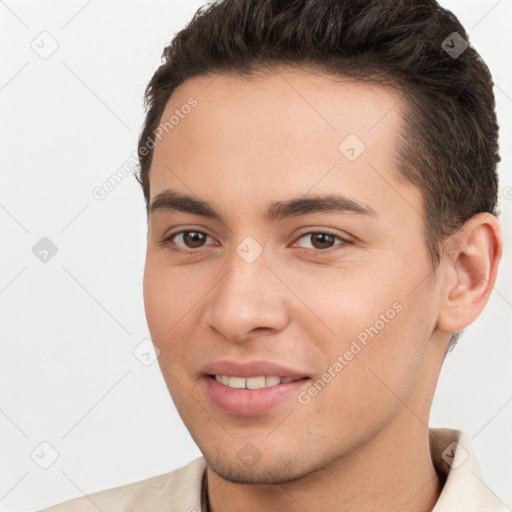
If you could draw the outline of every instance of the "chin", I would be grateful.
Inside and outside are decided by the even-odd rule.
[[[257,484],[261,485],[272,484],[282,484],[298,480],[314,472],[320,468],[314,468],[305,463],[298,460],[290,460],[286,462],[280,461],[268,462],[264,463],[263,460],[250,467],[248,466],[244,467],[243,463],[237,460],[232,461],[212,459],[204,455],[208,468],[225,480],[230,482],[244,484]]]

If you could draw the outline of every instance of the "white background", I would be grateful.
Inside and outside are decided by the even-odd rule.
[[[0,425],[2,434],[0,504],[1,511],[31,511],[68,499],[167,472],[200,455],[173,406],[156,363],[147,368],[134,357],[133,350],[149,334],[144,314],[142,286],[146,231],[143,195],[133,176],[129,175],[102,201],[93,198],[92,190],[104,182],[133,155],[143,118],[142,96],[145,86],[158,64],[163,48],[203,2],[159,0],[140,2],[84,0],[47,1],[0,0],[0,84],[2,185],[0,189],[1,242],[0,311],[2,328]],[[508,506],[512,508],[512,353],[511,336],[512,298],[511,251],[512,187],[512,74],[510,64],[512,0],[446,0],[442,4],[455,12],[469,32],[471,41],[487,62],[494,76],[501,134],[501,219],[506,248],[499,278],[487,309],[476,323],[468,329],[445,363],[433,406],[431,425],[462,429],[471,437],[485,482]],[[37,466],[30,454],[45,440],[59,453],[58,459],[46,470]],[[58,253],[45,264],[35,257],[31,248],[44,236],[56,245]],[[58,42],[58,50],[45,60],[31,48],[44,38],[46,51],[54,44],[45,31]]]

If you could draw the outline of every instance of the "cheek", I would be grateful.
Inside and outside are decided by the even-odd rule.
[[[196,286],[190,282],[190,275],[179,271],[179,269],[167,266],[156,256],[152,256],[148,254],[144,271],[143,288],[145,310],[149,328],[153,336],[160,339],[167,338],[172,334],[182,318],[186,317],[197,300],[196,296],[199,292]]]
[[[338,391],[348,410],[358,411],[363,415],[368,414],[377,420],[379,416],[391,415],[411,400],[422,374],[426,348],[430,339],[432,304],[422,300],[415,300],[400,293],[398,301],[394,302],[395,308],[384,309],[388,304],[384,302],[382,310],[374,311],[373,317],[368,319],[368,324],[362,328],[354,326],[358,333],[350,338],[350,347],[346,346],[350,354],[353,350],[358,352],[346,367]],[[361,407],[361,403],[365,403],[364,412]],[[379,318],[381,312],[384,316]]]
[[[170,390],[175,388],[171,377],[167,372],[179,379],[184,378],[184,374],[193,366],[192,361],[197,352],[190,350],[190,340],[198,326],[198,313],[201,307],[201,301],[205,299],[208,281],[207,276],[197,270],[193,271],[185,266],[179,267],[170,267],[162,255],[147,255],[144,272],[143,287],[145,310],[148,326],[153,342],[161,351],[158,360]]]
[[[325,436],[347,441],[357,444],[381,429],[401,412],[404,403],[408,403],[413,395],[421,370],[423,351],[421,340],[409,334],[409,338],[403,335],[409,330],[409,321],[405,316],[405,306],[383,328],[379,322],[375,331],[369,327],[374,327],[375,321],[372,316],[368,327],[360,328],[360,321],[347,317],[345,323],[340,312],[337,328],[338,335],[329,340],[316,338],[323,363],[309,392],[311,397],[310,403],[303,406],[310,424],[310,431],[320,439]],[[351,331],[365,336],[350,335]],[[322,419],[314,422],[312,418]]]
[[[405,255],[387,253],[368,260],[344,264],[338,268],[316,269],[299,277],[290,275],[294,290],[299,297],[303,297],[310,309],[316,313],[318,318],[313,323],[317,326],[322,322],[329,326],[333,336],[341,341],[352,340],[360,335],[361,339],[369,338],[373,339],[372,334],[380,338],[390,338],[401,344],[405,334],[398,335],[402,328],[409,336],[422,333],[426,326],[431,324],[434,314],[435,293],[431,285],[430,268],[427,262],[417,258],[413,270]]]
[[[163,336],[166,330],[165,325],[173,319],[168,317],[172,315],[172,302],[169,294],[164,293],[165,286],[162,286],[162,274],[153,268],[147,258],[144,274],[143,285],[144,305],[147,322],[154,341]]]
[[[435,294],[427,288],[429,284],[424,274],[405,276],[396,263],[387,262],[385,268],[368,268],[362,271],[345,268],[309,276],[301,281],[296,280],[298,296],[307,297],[307,305],[317,316],[309,314],[301,317],[299,321],[307,335],[314,343],[317,356],[323,363],[316,368],[320,373],[326,372],[342,357],[342,369],[337,365],[335,384],[329,386],[336,395],[334,400],[344,402],[347,407],[357,410],[358,397],[364,399],[361,403],[373,403],[378,408],[383,402],[396,401],[388,387],[401,395],[407,395],[413,388],[418,376],[435,318]],[[423,278],[423,283],[412,294],[411,292]]]
[[[372,268],[368,265],[362,268],[358,268],[354,265],[327,269],[314,269],[308,273],[289,277],[293,290],[316,316],[308,314],[306,318],[311,319],[309,329],[318,336],[320,325],[324,324],[325,330],[324,334],[338,339],[341,344],[337,349],[343,348],[342,344],[377,323],[381,329],[380,314],[387,315],[386,320],[396,317],[396,310],[393,306],[400,298],[397,286],[391,279],[383,279],[384,271]]]

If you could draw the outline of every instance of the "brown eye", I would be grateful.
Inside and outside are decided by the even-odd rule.
[[[205,245],[207,238],[211,238],[207,234],[200,231],[188,230],[184,230],[175,233],[160,242],[160,244],[173,250],[185,252],[196,252],[195,249],[200,249]]]
[[[205,242],[207,235],[198,231],[181,231],[171,237],[174,241],[183,246],[189,249],[196,249],[203,246]]]
[[[181,237],[184,244],[187,248],[198,248],[203,246],[205,242],[206,238],[206,234],[196,231],[185,231],[179,234],[175,237],[180,238]]]
[[[296,243],[300,247],[306,250],[329,253],[338,249],[341,249],[352,243],[338,235],[332,234],[328,232],[316,231],[318,232],[308,232],[300,236]]]
[[[312,245],[316,249],[326,249],[332,247],[336,238],[336,237],[327,233],[310,233]]]

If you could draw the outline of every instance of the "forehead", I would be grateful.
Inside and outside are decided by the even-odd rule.
[[[217,145],[224,134],[231,137],[225,144],[232,146],[231,141],[242,142],[242,149],[249,150],[251,137],[255,137],[252,145],[270,143],[276,144],[318,137],[325,138],[337,146],[336,142],[347,133],[354,133],[364,140],[374,144],[383,138],[392,139],[389,129],[396,128],[400,122],[404,103],[401,93],[389,87],[292,68],[283,68],[273,73],[263,73],[243,77],[223,74],[195,77],[184,82],[171,95],[162,116],[162,124],[184,108],[192,97],[197,103],[190,113],[180,116],[179,124],[169,130],[169,135],[192,135],[187,128],[191,129],[206,148],[214,136]]]
[[[397,197],[389,183],[395,181],[395,188],[399,186],[396,158],[396,150],[405,102],[398,91],[377,85],[285,67],[274,73],[243,77],[222,74],[190,78],[176,89],[169,100],[161,119],[161,125],[168,123],[155,147],[150,177],[150,190],[152,198],[169,187],[194,193],[214,201],[232,195],[254,203],[263,197],[267,199],[287,191],[291,195],[304,194],[314,187],[316,192],[342,191],[369,204],[373,199],[367,195],[379,195],[381,202],[396,201]]]

